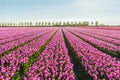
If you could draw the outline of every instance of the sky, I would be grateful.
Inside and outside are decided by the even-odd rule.
[[[0,0],[0,22],[12,22],[29,21],[64,21],[99,21],[99,23],[106,24],[116,25],[120,25],[120,0]]]

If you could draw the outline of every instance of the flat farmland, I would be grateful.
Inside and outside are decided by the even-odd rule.
[[[20,27],[12,28],[9,27],[5,28],[0,28],[0,80],[120,80],[120,27],[25,27]]]

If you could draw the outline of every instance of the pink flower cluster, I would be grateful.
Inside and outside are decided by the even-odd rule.
[[[64,40],[61,30],[59,30],[55,35],[53,39],[50,42],[42,53],[38,58],[36,62],[31,66],[26,74],[27,74],[27,77],[23,78],[26,80],[28,79],[31,80],[56,80],[54,79],[59,80],[75,80],[73,70],[73,65],[74,64],[70,63],[70,60],[68,54],[67,48],[65,46]]]
[[[81,29],[83,30],[79,29],[75,29],[75,31],[80,32],[91,37],[93,37],[97,39],[102,40],[106,42],[114,44],[120,46],[120,40],[118,39],[108,37],[104,36],[103,37],[101,33],[101,35],[97,35],[97,34],[92,32],[92,31],[87,29],[85,30]],[[116,37],[117,37],[117,36],[116,35]]]
[[[29,35],[26,37],[15,40],[11,41],[11,42],[0,45],[0,54],[2,54],[2,53],[15,47],[20,45],[21,44],[22,44],[38,36],[39,36],[44,33],[49,31],[49,28],[48,30],[42,29],[40,29],[38,33],[38,30],[37,33],[33,35],[30,35],[36,32],[33,31],[33,33],[29,33],[24,35],[24,36]],[[8,41],[12,39],[15,39],[16,37],[11,37],[7,39]],[[1,40],[0,43],[2,43]],[[5,40],[4,38],[3,40]],[[19,37],[17,37],[17,38],[18,38]]]
[[[22,47],[16,50],[15,50],[7,55],[6,55],[1,58],[0,59],[0,80],[10,80],[10,77],[13,77],[15,73],[15,72],[20,70],[20,64],[27,63],[29,59],[29,57],[36,53],[40,48],[42,45],[43,47],[43,45],[48,39],[55,31],[55,28],[54,30],[46,34],[41,37],[40,37],[37,39],[36,39]],[[42,32],[46,32],[46,30],[45,30]]]
[[[79,38],[75,36],[69,32],[65,30],[64,29],[65,34],[67,37],[72,46],[75,50],[81,61],[85,68],[85,69],[89,74],[91,76],[95,79],[93,80],[100,80],[98,79],[102,80],[104,79],[107,80],[105,79],[112,80],[120,80],[120,62],[110,56],[105,54],[106,53],[103,53],[90,45]]]
[[[69,43],[66,42],[66,44],[70,44],[73,47],[74,51],[77,55],[77,60],[79,59],[80,63],[84,66],[86,72],[95,80],[120,80],[120,63],[118,60],[118,58],[114,58],[109,55],[106,54],[91,45],[89,44],[94,44],[103,49],[108,49],[108,51],[112,51],[118,53],[116,52],[120,52],[120,31],[116,29],[114,30],[105,28],[105,30],[101,29],[85,27],[79,28],[78,27],[74,28],[66,27],[68,28],[55,28],[51,27],[47,28],[39,28],[33,27],[35,28],[0,28],[0,55],[4,52],[15,47],[25,43],[27,43],[21,47],[17,48],[17,49],[12,51],[5,55],[0,58],[0,80],[10,80],[10,78],[14,76],[17,71],[21,71],[21,64],[29,63],[30,58],[31,56],[33,60],[33,54],[37,53],[43,45],[45,45],[47,41],[53,34],[57,30],[58,30],[54,36],[40,55],[36,58],[34,63],[30,64],[32,65],[26,68],[28,69],[24,74],[24,80],[75,80],[76,72],[74,73],[73,69],[74,65],[71,63],[70,58],[68,55],[69,46],[68,45],[66,48],[64,38],[62,33],[62,29],[63,31],[69,42]],[[74,34],[78,35],[79,36],[75,36]],[[80,70],[80,66],[78,66],[79,68]],[[72,33],[68,32],[71,31]],[[27,41],[32,40],[29,42]],[[86,42],[91,42],[89,43],[88,43]],[[83,39],[80,38],[85,38]]]
[[[27,33],[32,32],[37,30],[37,29],[23,28],[0,28],[0,40],[6,39],[7,41],[7,38],[15,37],[26,34]]]
[[[106,26],[102,26],[100,27],[91,27],[94,29],[98,29],[102,30],[100,29],[105,30],[109,30],[120,31],[120,27],[119,26],[115,26],[111,27],[112,26],[108,26],[104,27]],[[89,26],[89,28],[90,28],[90,27]]]
[[[103,29],[103,30],[98,28],[94,29],[95,28],[71,28],[73,29],[84,32],[92,34],[95,34],[100,35],[106,37],[110,37],[111,38],[120,40],[120,31],[108,30]]]
[[[116,52],[119,51],[120,51],[120,46],[118,46],[114,44],[108,43],[106,40],[106,42],[102,40],[96,39],[98,38],[93,38],[93,37],[82,34],[72,30],[72,32],[73,32],[83,38],[91,43],[95,44],[96,45],[101,48],[105,49]],[[119,40],[119,42],[120,42],[120,41]]]

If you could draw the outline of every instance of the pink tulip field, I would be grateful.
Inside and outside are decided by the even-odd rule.
[[[5,27],[7,28],[0,28],[0,80],[120,80],[120,28],[118,27],[65,27],[21,27],[11,28]]]

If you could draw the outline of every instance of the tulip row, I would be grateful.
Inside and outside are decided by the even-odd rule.
[[[93,29],[95,28],[73,28],[76,30],[84,32],[91,34],[95,34],[101,36],[108,37],[114,39],[120,40],[120,34],[119,36],[120,32],[120,31],[108,30],[100,30],[99,28]]]
[[[0,45],[2,45],[13,41],[21,39],[27,37],[34,35],[40,32],[38,31],[34,31],[36,32],[31,31],[33,32],[28,32],[25,34],[14,36],[15,37],[11,36],[11,37],[0,40]]]
[[[113,44],[117,46],[120,46],[120,40],[108,37],[97,35],[93,33],[93,34],[89,32],[89,30],[84,31],[76,30],[78,32],[85,35],[95,38],[99,40],[105,41],[105,42]]]
[[[117,59],[110,57],[112,56],[107,55],[104,53],[95,48],[79,38],[75,36],[66,30],[64,30],[64,32],[69,41],[71,45],[74,49],[82,62],[83,66],[84,64],[85,69],[94,80],[119,80],[120,78],[120,62],[116,60]]]
[[[77,36],[84,40],[88,43],[102,51],[108,54],[109,54],[114,57],[120,57],[120,46],[117,46],[113,44],[100,40],[93,38],[89,36],[87,36],[83,34],[73,31],[69,31],[71,32]]]
[[[2,45],[0,45],[0,54],[2,54],[2,53],[12,49],[15,47],[17,47],[25,43],[26,43],[31,40],[37,37],[42,35],[44,33],[50,30],[40,30],[39,33],[33,35],[23,38],[10,42]]]
[[[7,39],[12,37],[16,37],[21,36],[34,31],[37,31],[37,29],[25,28],[0,28],[0,40]]]
[[[70,60],[68,54],[67,48],[65,46],[64,39],[62,33],[62,32],[63,31],[59,30],[50,42],[45,49],[38,58],[34,64],[30,67],[26,73],[26,77],[25,75],[24,78],[26,80],[75,80],[74,78],[74,74],[72,69],[73,67],[73,66],[70,62]]]
[[[41,47],[42,45],[43,47],[43,45],[52,34],[53,34],[54,30],[49,33],[44,35],[39,38],[36,39],[22,47],[16,50],[15,50],[7,55],[6,55],[1,58],[0,59],[0,65],[1,63],[0,67],[1,71],[0,69],[0,76],[1,74],[0,79],[5,80],[9,80],[11,76],[12,77],[13,77],[15,73],[15,72],[20,70],[20,65],[24,63],[27,63],[29,59],[29,57],[36,53]],[[45,32],[44,30],[43,32]]]
[[[76,33],[74,34],[78,34],[78,35],[86,40],[87,40],[92,43],[102,48],[103,48],[113,51],[117,52],[120,51],[120,46],[115,45],[104,41],[102,40],[100,40],[96,38],[94,38],[90,36],[80,33],[77,32],[72,30],[72,32]],[[120,42],[120,41],[119,40],[119,42]]]
[[[113,31],[117,30],[116,31],[120,30],[120,27],[118,26],[114,27],[116,26],[111,27],[107,26],[108,27],[91,27],[94,29],[98,29],[102,30],[100,29],[105,30],[115,30]]]

